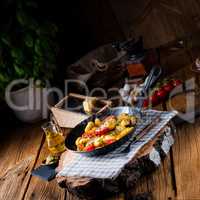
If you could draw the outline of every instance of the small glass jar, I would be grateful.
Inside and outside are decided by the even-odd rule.
[[[46,122],[42,127],[43,131],[44,130],[46,137],[46,139],[49,151],[53,154],[59,154],[66,150],[65,143],[65,139],[61,130],[55,123],[51,122]]]

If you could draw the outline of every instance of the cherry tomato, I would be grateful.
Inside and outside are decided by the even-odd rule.
[[[157,92],[158,91],[154,92],[152,96],[150,98],[150,102],[151,102],[153,106],[158,104],[159,102],[158,95],[157,97]]]
[[[167,93],[164,89],[160,88],[162,89],[158,90],[157,95],[161,100],[163,100],[167,97]]]
[[[175,79],[172,79],[168,82],[172,85],[174,85],[174,83]]]
[[[174,87],[172,87],[174,86],[169,83],[166,84],[162,87],[165,91],[169,93],[170,92],[171,92]]]
[[[89,152],[94,150],[95,148],[96,147],[92,144],[90,145],[89,145],[84,148],[84,152],[85,151]]]
[[[107,139],[105,143],[107,144],[111,144],[115,142],[117,140],[111,139],[108,140]]]
[[[95,131],[95,134],[98,136],[104,135],[111,130],[107,127],[101,127],[99,128]]]
[[[147,99],[145,99],[143,103],[143,107],[146,108],[147,108],[149,104],[149,100]]]
[[[182,84],[182,81],[177,79],[178,80],[173,80],[173,83],[174,87],[175,87]]]

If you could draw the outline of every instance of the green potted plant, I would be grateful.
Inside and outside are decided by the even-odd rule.
[[[33,10],[38,8],[36,3],[31,1],[18,1],[15,14],[8,20],[8,24],[0,34],[0,94],[4,99],[6,88],[14,81],[11,93],[7,95],[7,101],[12,102],[13,107],[7,102],[9,105],[14,111],[17,117],[23,121],[30,122],[36,121],[42,118],[42,99],[42,93],[45,87],[47,87],[46,83],[52,81],[56,63],[56,55],[58,51],[57,45],[54,41],[57,33],[57,26],[52,23],[43,21],[32,15],[29,13],[36,13],[38,12]],[[32,103],[37,104],[37,106],[33,105],[30,106],[30,90],[32,90]],[[32,80],[33,84],[30,89],[30,83],[28,80]],[[23,108],[17,110],[16,106]]]

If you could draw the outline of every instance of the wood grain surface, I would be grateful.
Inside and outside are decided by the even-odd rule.
[[[174,199],[175,195],[175,192],[173,188],[171,177],[171,165],[170,156],[168,155],[166,159],[165,159],[160,167],[154,172],[144,177],[140,180],[138,182],[135,188],[132,188],[127,195],[126,199],[130,199],[135,197],[135,195],[139,194],[143,194],[147,193],[152,199],[159,200],[163,199],[164,200],[170,199]]]
[[[30,182],[29,186],[26,192],[25,199],[37,200],[38,199],[43,200],[47,199],[56,200],[64,200],[66,195],[65,190],[62,189],[58,187],[55,180],[49,182],[41,180],[40,178],[32,176]],[[44,142],[42,149],[39,156],[36,164],[35,167],[36,168],[40,166],[43,160],[45,160],[48,155],[48,150],[46,142]],[[42,135],[42,131],[40,131],[41,133]]]
[[[173,149],[173,153],[174,161],[175,165],[174,166],[176,177],[177,195],[177,199],[180,200],[184,199],[187,200],[192,199],[196,200],[199,199],[200,195],[200,178],[199,174],[200,162],[200,125],[200,119],[198,119],[195,124],[184,124],[180,126],[177,130],[177,134],[175,136],[176,144]]]
[[[1,135],[0,154],[0,199],[10,199],[8,200],[17,199],[22,199],[27,188],[30,180],[30,172],[33,168],[40,150],[40,145],[42,141],[42,135],[40,129],[40,124],[36,124],[38,125],[33,125],[25,126],[16,130],[13,130],[13,132]]]

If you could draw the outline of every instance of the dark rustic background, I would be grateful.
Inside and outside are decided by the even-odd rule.
[[[145,47],[157,47],[181,37],[189,35],[200,30],[200,0],[190,0],[186,1],[178,0],[110,0],[80,0],[66,1],[62,0],[57,2],[44,0],[42,1],[36,0],[39,5],[39,9],[37,15],[40,15],[41,19],[47,19],[54,21],[62,27],[59,37],[60,44],[63,48],[65,61],[66,64],[73,62],[89,51],[100,45],[118,40],[122,40],[132,37],[143,35]],[[4,0],[0,2],[0,27],[2,30],[2,25],[6,25],[8,16],[11,15],[17,0]]]
[[[61,50],[59,55],[57,68],[61,75],[60,82],[63,83],[64,76],[67,66],[77,60],[86,53],[99,46],[104,44],[119,40],[124,40],[133,37],[143,36],[144,40],[144,45],[146,48],[159,47],[160,45],[164,45],[179,38],[192,35],[200,30],[200,0],[189,0],[187,1],[177,0],[97,0],[49,1],[45,0],[41,1],[37,0],[39,6],[38,13],[34,13],[39,16],[41,20],[46,19],[56,23],[60,28],[58,36],[58,40]],[[17,0],[2,0],[0,3],[0,31],[8,24],[8,16],[12,15],[14,9],[16,4]],[[162,64],[168,66],[168,68],[176,66],[180,67],[184,64],[190,63],[190,58],[184,54],[184,50],[180,52],[175,53],[171,56],[163,54],[165,58]]]

